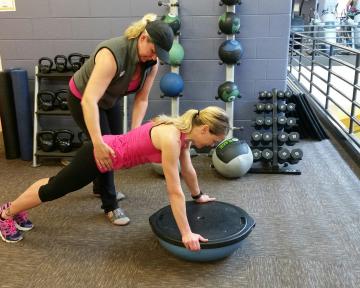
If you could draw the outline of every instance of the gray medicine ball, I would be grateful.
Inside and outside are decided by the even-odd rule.
[[[253,163],[253,155],[251,150],[249,146],[245,141],[241,141],[236,138],[230,138],[222,141],[216,148],[212,155],[212,159],[213,165],[218,172],[225,177],[230,178],[237,178],[242,176],[246,174],[251,167]]]

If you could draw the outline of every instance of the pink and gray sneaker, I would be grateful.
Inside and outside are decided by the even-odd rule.
[[[16,228],[19,230],[23,231],[27,231],[31,230],[34,226],[32,222],[29,220],[27,211],[22,211],[24,212],[20,212],[12,217],[15,223]],[[2,206],[2,210],[4,210],[11,206],[11,202],[7,203]]]
[[[16,228],[14,220],[10,218],[8,219],[3,219],[0,217],[0,236],[4,242],[12,243],[17,242],[23,239],[23,237],[20,231]],[[0,207],[0,216],[4,209],[5,204]]]

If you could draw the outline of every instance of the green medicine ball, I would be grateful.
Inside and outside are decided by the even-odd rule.
[[[169,52],[169,59],[170,65],[177,66],[179,66],[183,60],[184,58],[184,50],[183,48],[178,42],[174,41],[171,49]]]
[[[239,32],[240,30],[240,18],[236,16],[236,14],[232,12],[226,12],[220,16],[218,22],[220,31],[224,33],[225,34],[235,34]]]
[[[174,34],[177,34],[180,29],[181,24],[180,19],[179,17],[174,14],[170,13],[169,14],[162,16],[161,20],[169,25],[172,29]]]

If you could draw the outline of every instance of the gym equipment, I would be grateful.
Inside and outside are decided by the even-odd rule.
[[[57,71],[61,73],[66,71],[67,69],[67,57],[64,55],[56,55],[54,58],[55,67],[56,71]]]
[[[253,160],[253,155],[250,148],[247,143],[236,138],[229,138],[231,139],[226,139],[219,143],[215,149],[212,155],[212,161],[213,165],[218,172],[225,177],[230,178],[237,178],[242,176],[246,174],[251,167]]]
[[[80,62],[82,66],[90,57],[90,55],[82,54],[81,59],[80,57]]]
[[[203,204],[199,204],[194,201],[186,201],[186,208],[187,216],[192,233],[199,234],[208,239],[208,242],[200,242],[201,250],[197,251],[191,251],[186,249],[182,242],[182,238],[169,205],[159,210],[149,217],[149,222],[153,232],[157,237],[162,247],[179,258],[190,261],[201,262],[215,261],[230,256],[234,251],[240,247],[241,241],[247,237],[254,228],[256,224],[253,218],[242,209],[234,205],[228,203],[216,201]]]
[[[168,73],[167,73],[161,78],[160,83],[160,87],[161,91],[165,94],[161,97],[167,96],[172,97],[176,97],[181,95],[179,94],[183,91],[184,85],[184,84],[183,80],[179,74],[171,72],[170,72]]]
[[[38,60],[38,64],[40,72],[45,74],[50,73],[53,65],[53,60],[48,57],[42,57]]]
[[[234,82],[230,81],[227,81],[223,83],[218,87],[218,95],[214,98],[216,99],[220,99],[225,102],[231,102],[235,100],[237,98],[241,98],[239,90],[237,86]]]
[[[170,65],[176,66],[180,66],[184,58],[184,50],[182,46],[177,42],[173,42],[173,44],[169,52],[169,61]]]
[[[255,111],[256,113],[260,113],[264,112],[265,108],[265,104],[263,103],[257,103],[255,106]]]
[[[240,32],[240,18],[236,16],[237,15],[233,12],[225,12],[219,17],[218,24],[220,31],[219,35],[221,32],[225,34],[236,34]]]
[[[272,125],[273,123],[272,117],[266,116],[264,119],[264,127],[265,129],[269,129]]]
[[[279,112],[285,112],[287,107],[288,106],[284,103],[279,103],[277,108]]]
[[[82,54],[78,53],[72,53],[68,55],[68,61],[70,65],[73,72],[75,72],[80,69],[82,65],[81,60],[83,56]]]
[[[299,142],[300,138],[300,134],[297,132],[292,132],[288,134],[288,138],[286,143],[288,146],[292,146],[296,144],[295,143]]]
[[[266,113],[270,113],[273,109],[273,104],[271,103],[266,103],[264,109]]]
[[[180,18],[176,15],[171,13],[167,13],[169,14],[162,16],[161,20],[166,23],[172,28],[174,35],[178,35],[180,30],[181,24]]]
[[[220,4],[219,2],[220,6],[224,4],[227,5],[239,5],[241,4],[241,0],[221,0]]]
[[[287,118],[284,116],[278,116],[277,119],[277,125],[278,123],[277,127],[279,131],[280,130],[283,129],[287,122]]]
[[[67,100],[68,96],[68,89],[60,89],[56,91],[55,90],[55,95],[56,99],[61,110],[68,110],[68,104]]]
[[[295,111],[296,106],[295,105],[294,103],[288,103],[286,107],[286,111],[288,112],[292,112]]]
[[[296,118],[292,117],[290,117],[286,119],[286,125],[288,129],[292,129],[295,125],[296,127]]]
[[[43,91],[39,91],[37,96],[39,101],[38,104],[40,109],[44,111],[50,111],[54,109],[55,105],[54,106],[56,98],[55,93],[49,90],[41,90]]]
[[[255,123],[255,129],[260,130],[264,124],[264,117],[260,116],[258,116],[257,118],[256,116]]]
[[[55,148],[55,131],[51,130],[44,130],[37,133],[37,141],[39,145],[41,150],[45,152],[50,152],[54,150]]]
[[[303,155],[303,151],[301,149],[297,148],[295,149],[293,149],[290,154],[290,161],[289,159],[290,164],[296,164],[302,159]]]
[[[262,143],[263,145],[267,145],[271,144],[272,138],[272,132],[264,132],[262,135]]]
[[[66,153],[71,151],[73,147],[72,142],[73,144],[74,134],[71,130],[65,129],[63,129],[61,130],[56,131],[55,136],[56,147],[63,153]]]
[[[0,72],[0,113],[5,154],[6,159],[14,159],[20,156],[18,133],[14,100],[12,85],[9,71]]]
[[[251,143],[254,147],[255,146],[259,145],[262,138],[262,134],[260,132],[256,131],[252,133],[251,136]]]
[[[260,91],[258,97],[260,100],[265,100],[266,98],[266,91]]]
[[[256,162],[260,160],[262,156],[261,150],[257,149],[252,149],[253,157],[253,161]]]
[[[220,64],[224,63],[229,64],[240,64],[240,60],[243,54],[243,48],[240,42],[236,40],[225,40],[220,46],[218,51],[219,57],[221,60]]]
[[[279,132],[281,133],[278,133],[277,137],[278,145],[281,146],[285,143],[287,142],[288,138],[288,133],[284,132]]]
[[[271,161],[273,157],[273,151],[267,148],[263,150],[261,154],[263,159],[266,161]]]
[[[282,164],[288,161],[288,160],[290,156],[290,151],[288,149],[284,148],[283,148],[278,151],[278,162]]]
[[[10,74],[12,83],[15,107],[17,123],[17,129],[20,146],[20,150],[21,160],[28,161],[32,159],[33,142],[33,138],[32,113],[31,100],[28,81],[28,75],[26,70],[22,69],[11,69]]]

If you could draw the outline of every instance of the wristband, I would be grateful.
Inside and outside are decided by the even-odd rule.
[[[201,190],[200,193],[196,195],[195,196],[191,195],[192,199],[196,200],[200,198],[203,194]]]

